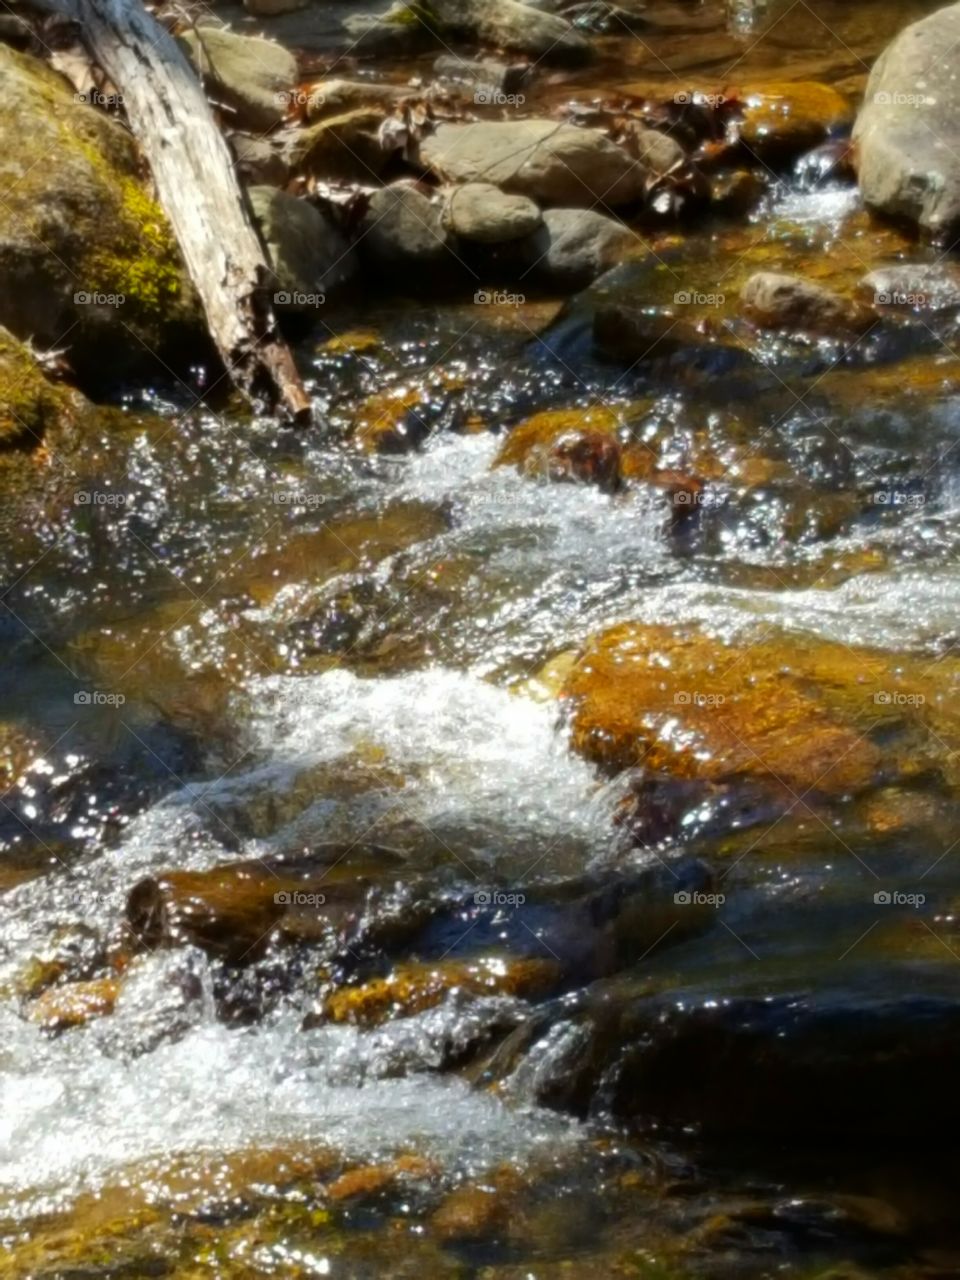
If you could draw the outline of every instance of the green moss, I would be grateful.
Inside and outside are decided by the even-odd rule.
[[[69,391],[48,382],[30,353],[5,330],[0,329],[0,449],[15,447],[33,447],[39,443],[49,422],[69,411],[71,398]]]
[[[182,280],[179,252],[171,230],[161,209],[134,177],[116,171],[97,146],[82,141],[81,151],[111,190],[116,202],[110,220],[111,233],[108,245],[98,245],[92,235],[90,249],[79,271],[90,290],[123,296],[134,317],[142,320],[161,319],[179,299]]]

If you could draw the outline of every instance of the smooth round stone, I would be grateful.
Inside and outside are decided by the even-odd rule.
[[[537,230],[543,220],[540,210],[534,201],[525,196],[509,194],[489,183],[467,183],[452,190],[445,206],[444,221],[446,227],[465,239],[485,243],[500,243],[521,238]]]

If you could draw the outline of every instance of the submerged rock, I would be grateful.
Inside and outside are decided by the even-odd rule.
[[[876,322],[876,318],[852,301],[814,282],[788,274],[764,271],[752,275],[743,286],[740,297],[744,308],[750,318],[764,327],[831,335],[863,331]]]
[[[583,129],[543,118],[509,121],[442,124],[420,144],[420,156],[425,165],[447,181],[467,183],[485,182],[542,202],[588,208],[600,202],[613,206],[637,200],[643,193],[647,169],[597,129]]]
[[[744,107],[740,130],[741,139],[756,155],[772,160],[781,160],[797,155],[820,144],[835,131],[849,125],[853,118],[853,111],[847,99],[828,85],[810,81],[773,81],[746,85],[738,93]]]
[[[197,71],[234,112],[239,124],[254,129],[268,129],[281,123],[286,114],[289,97],[297,78],[297,64],[293,55],[276,42],[244,35],[213,25],[202,25],[187,31],[180,38]]]
[[[956,48],[960,37],[960,4],[952,4],[910,25],[890,44],[873,66],[853,133],[855,166],[863,199],[870,206],[886,214],[908,220],[934,236],[950,236],[960,227],[960,85],[957,74]]]
[[[27,1014],[29,1020],[47,1031],[61,1031],[71,1027],[80,1026],[94,1019],[106,1016],[112,1012],[118,995],[119,983],[115,978],[102,978],[94,980],[51,987],[29,1006]]]

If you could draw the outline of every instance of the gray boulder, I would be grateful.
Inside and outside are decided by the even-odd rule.
[[[643,193],[647,169],[597,129],[581,128],[541,118],[513,121],[442,124],[420,145],[420,156],[424,165],[446,180],[459,183],[486,182],[545,203],[587,208],[601,202],[614,207],[638,199]]]
[[[497,187],[487,183],[469,183],[452,189],[448,197],[443,214],[444,223],[451,231],[467,240],[488,244],[495,244],[515,240],[531,234],[541,226],[542,217],[539,207],[527,197],[503,192]]]
[[[411,275],[433,268],[442,268],[446,271],[459,266],[455,251],[456,239],[443,224],[441,209],[413,186],[398,184],[380,189],[371,196],[368,209],[362,224],[358,244],[361,255],[367,264],[388,274]]]
[[[281,122],[286,114],[288,97],[297,81],[297,63],[293,55],[275,42],[237,34],[221,27],[203,25],[185,32],[180,40],[198,72],[236,113],[238,123],[253,129],[267,129]]]
[[[855,160],[861,192],[866,204],[887,214],[913,222],[934,236],[945,236],[960,228],[960,83],[957,50],[960,40],[960,4],[954,4],[906,27],[874,64],[853,133]]]
[[[253,186],[247,192],[258,228],[265,243],[276,278],[274,301],[279,310],[309,312],[324,304],[326,295],[348,280],[357,268],[356,256],[342,232],[317,208],[303,200],[268,186]]]
[[[532,239],[531,245],[536,265],[534,269],[538,282],[545,286],[573,290],[585,287],[606,270],[622,261],[637,249],[639,238],[623,224],[596,211],[577,209],[552,209],[544,213],[543,226]]]

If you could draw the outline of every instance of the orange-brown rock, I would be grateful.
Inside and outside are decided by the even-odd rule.
[[[460,989],[476,995],[508,994],[524,998],[533,998],[546,994],[557,980],[558,966],[554,961],[545,959],[503,959],[488,957],[481,960],[468,962],[454,961],[432,963],[413,963],[399,966],[386,978],[373,980],[357,987],[342,988],[328,997],[323,1011],[330,1021],[373,1025],[392,1017],[407,1016],[438,1005],[450,991]]]
[[[573,739],[577,748],[594,760],[617,769],[641,764],[669,775],[719,781],[740,776],[768,777],[796,790],[814,789],[833,794],[866,789],[877,776],[884,758],[866,734],[874,708],[873,698],[886,669],[882,662],[842,646],[766,639],[733,647],[696,630],[625,623],[600,634],[590,644],[568,678],[563,692],[573,705]]]
[[[48,988],[41,996],[29,1005],[27,1015],[30,1021],[46,1030],[58,1031],[84,1024],[92,1020],[112,1013],[119,990],[119,982],[111,977]]]

